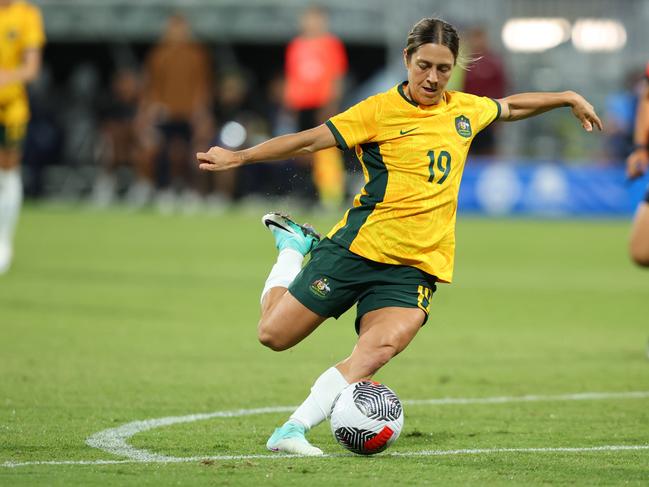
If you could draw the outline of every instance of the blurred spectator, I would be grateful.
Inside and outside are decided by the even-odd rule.
[[[269,121],[270,127],[270,135],[273,137],[293,133],[297,130],[292,111],[286,107],[284,100],[285,89],[285,79],[283,73],[276,73],[269,81],[266,87],[266,97],[264,111],[265,118]]]
[[[249,97],[250,83],[247,77],[238,70],[232,69],[224,73],[218,82],[212,113],[215,126],[208,141],[201,146],[220,145],[233,149],[238,149],[250,144],[251,140],[260,131],[266,129],[257,110],[252,106],[252,102],[258,97]],[[210,196],[211,205],[230,204],[240,191],[239,184],[246,185],[242,192],[247,193],[254,189],[255,184],[254,177],[259,171],[259,167],[244,167],[218,173],[204,175],[209,178],[209,186],[213,191]],[[240,182],[238,176],[240,171],[246,172],[246,177]],[[255,139],[253,145],[260,141]]]
[[[289,43],[286,50],[285,71],[286,75],[285,100],[288,107],[296,112],[297,120],[297,130],[310,129],[325,122],[328,118],[339,111],[343,88],[343,79],[347,71],[348,65],[346,51],[341,41],[328,31],[328,15],[321,7],[313,6],[305,11],[301,19],[301,33]],[[329,207],[341,205],[344,194],[344,169],[341,154],[335,149],[318,152],[313,159],[313,179],[323,205]],[[308,177],[308,166],[302,166],[302,175],[307,193],[305,196],[313,198],[313,190]]]
[[[485,96],[496,99],[502,98],[506,95],[507,81],[503,62],[499,56],[491,50],[487,31],[481,27],[473,27],[467,32],[466,39],[468,46],[467,50],[475,61],[471,63],[469,69],[465,72],[461,91],[480,96]],[[492,125],[481,131],[473,140],[471,145],[470,154],[475,155],[491,156],[497,153],[496,126]]]
[[[44,66],[39,77],[32,83],[30,91],[30,100],[31,116],[24,145],[23,164],[23,172],[25,195],[29,197],[42,197],[46,192],[46,173],[49,168],[59,165],[62,161],[62,152],[65,135],[59,121],[62,110],[61,102],[62,98],[53,83],[50,70]]]
[[[194,184],[195,171],[193,165],[192,145],[195,132],[198,127],[209,122],[209,104],[211,100],[212,66],[206,49],[192,38],[189,24],[183,16],[177,14],[170,17],[161,40],[152,49],[145,62],[144,92],[138,118],[138,131],[146,135],[145,156],[156,162],[158,180],[163,188],[168,188],[159,198],[160,208],[164,210],[173,209],[176,190],[185,190],[191,200],[196,194]]]
[[[605,124],[606,142],[605,155],[607,159],[618,163],[624,160],[633,149],[633,135],[638,98],[642,89],[644,81],[644,72],[635,70],[628,73],[625,79],[623,90],[614,92],[607,96],[605,104]]]
[[[61,123],[65,134],[63,152],[63,158],[68,170],[58,171],[57,183],[59,187],[60,194],[65,197],[78,196],[86,190],[89,182],[88,169],[95,170],[89,165],[95,160],[99,141],[97,110],[100,90],[100,77],[97,67],[93,64],[86,63],[76,66],[69,78],[65,90],[65,103],[61,113]]]
[[[268,136],[275,137],[296,132],[295,119],[291,110],[287,108],[284,100],[285,88],[285,79],[282,73],[276,73],[269,81],[266,88],[266,103],[263,111],[264,117],[268,122]],[[296,174],[295,167],[298,163],[292,159],[283,163],[279,162],[264,167],[266,172],[264,179],[266,184],[265,188],[268,196],[277,196],[290,194],[296,191],[293,187],[296,178],[289,177]]]
[[[5,273],[11,265],[13,254],[13,238],[22,203],[23,191],[20,167],[22,156],[22,148],[30,115],[28,99],[25,84],[35,79],[40,71],[42,58],[41,54],[45,39],[41,13],[37,7],[25,1],[0,0],[0,274]]]
[[[93,201],[99,206],[106,206],[114,201],[117,190],[117,170],[124,166],[135,171],[135,182],[130,187],[127,194],[127,201],[136,208],[144,205],[151,197],[154,181],[152,162],[150,158],[143,157],[142,149],[135,123],[140,95],[140,77],[132,68],[119,68],[112,78],[110,94],[100,104],[100,132],[101,142],[98,156],[100,167],[93,191]]]

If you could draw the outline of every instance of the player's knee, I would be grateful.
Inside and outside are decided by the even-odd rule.
[[[274,351],[282,351],[287,349],[291,346],[282,335],[275,329],[267,324],[263,321],[260,321],[258,328],[258,339],[260,343]]]
[[[633,262],[639,266],[644,267],[649,267],[649,243],[645,243],[645,245],[640,245],[632,242],[630,248],[630,255]]]
[[[631,257],[634,263],[639,266],[644,267],[649,267],[649,251],[635,251],[637,252],[632,251],[631,253]]]

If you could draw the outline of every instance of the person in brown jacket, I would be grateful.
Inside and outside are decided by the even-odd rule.
[[[138,119],[139,130],[143,137],[152,166],[159,165],[151,171],[152,177],[156,172],[162,188],[167,188],[172,190],[183,189],[193,191],[193,174],[191,162],[192,141],[197,130],[210,119],[208,108],[211,102],[212,68],[208,52],[202,45],[193,39],[188,21],[181,14],[175,14],[168,19],[167,26],[160,40],[152,49],[145,60],[144,73],[144,89]],[[162,192],[161,203],[167,203],[174,194],[170,191]]]

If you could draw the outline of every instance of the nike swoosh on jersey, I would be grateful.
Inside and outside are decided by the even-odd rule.
[[[409,130],[404,130],[406,131],[402,130],[404,129],[400,130],[400,134],[403,135],[407,134],[417,129],[419,127],[416,127]]]

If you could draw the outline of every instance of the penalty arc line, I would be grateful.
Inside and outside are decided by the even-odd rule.
[[[209,413],[135,421],[118,427],[100,431],[87,439],[86,443],[90,446],[115,455],[141,461],[173,461],[171,457],[150,452],[146,450],[138,449],[128,444],[127,440],[136,434],[156,428],[176,424],[216,418],[238,417],[250,415],[295,411],[296,406],[279,406],[273,407],[227,411],[221,411]],[[406,405],[459,405],[476,404],[553,401],[566,401],[649,398],[649,391],[636,391],[634,392],[608,393],[596,392],[555,395],[536,395],[475,398],[443,398],[424,400],[405,400],[401,402]]]
[[[295,410],[296,406],[278,406],[272,407],[226,411],[159,418],[131,422],[118,427],[104,430],[94,434],[85,441],[87,445],[118,456],[127,458],[123,460],[114,460],[80,461],[66,461],[6,462],[0,465],[4,467],[43,464],[111,464],[136,462],[167,463],[189,462],[203,459],[210,460],[229,460],[267,458],[281,458],[276,455],[234,455],[195,457],[176,457],[162,455],[133,447],[126,441],[136,434],[160,427],[216,418],[229,418],[271,413],[290,412]],[[610,399],[636,399],[649,398],[649,391],[631,391],[629,392],[597,392],[551,395],[502,396],[478,398],[442,398],[423,400],[403,400],[404,405],[455,405],[478,404],[497,404],[521,402],[601,400]],[[392,453],[389,455],[411,456],[480,453],[492,453],[504,451],[555,451],[551,449],[517,449],[464,450],[455,450],[451,451],[439,450],[427,452],[412,452]],[[649,445],[632,445],[628,446],[608,446],[595,448],[609,448],[611,452],[626,449],[649,449]],[[598,451],[591,449],[577,451]]]
[[[261,414],[288,412],[294,411],[297,407],[289,406],[279,406],[253,409],[244,409],[229,411],[219,411],[211,413],[195,414],[183,416],[169,417],[130,422],[119,427],[101,431],[93,435],[86,440],[86,444],[90,446],[118,456],[125,457],[138,461],[149,462],[170,462],[177,461],[177,457],[170,457],[135,448],[126,441],[136,434],[156,428],[176,424],[186,423],[216,418],[230,418]]]

